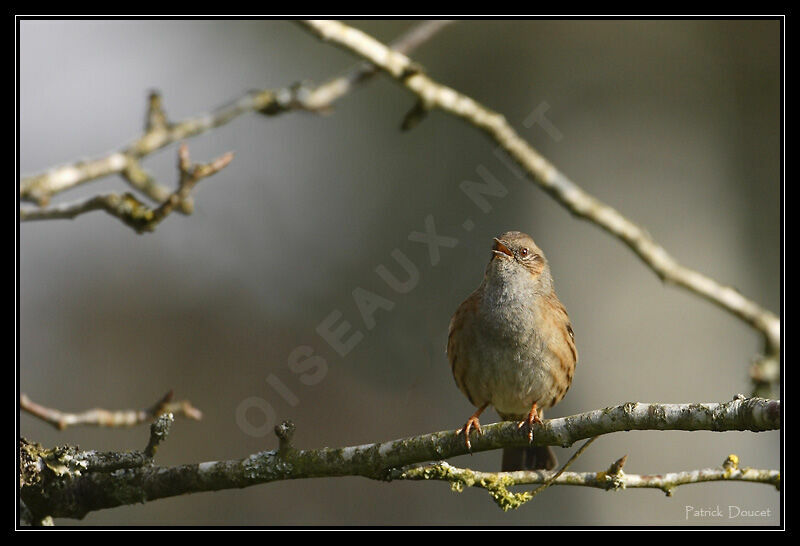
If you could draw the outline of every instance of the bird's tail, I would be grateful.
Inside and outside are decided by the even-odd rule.
[[[531,447],[508,447],[503,449],[502,466],[502,471],[507,472],[521,470],[536,470],[540,469],[551,470],[555,468],[558,464],[556,456],[553,450],[548,446],[533,446]]]

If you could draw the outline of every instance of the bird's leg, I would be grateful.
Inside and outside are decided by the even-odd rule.
[[[518,424],[518,428],[522,428],[524,426],[528,426],[528,439],[532,444],[533,436],[533,425],[536,424],[542,425],[542,421],[540,415],[539,416],[540,411],[537,407],[537,403],[534,402],[528,415],[526,419],[522,421]]]
[[[469,437],[471,430],[474,429],[479,433],[481,433],[479,418],[480,414],[488,407],[489,403],[487,402],[480,407],[467,421],[463,427],[457,430],[457,434],[465,433],[465,444],[468,450],[471,451],[471,445]]]

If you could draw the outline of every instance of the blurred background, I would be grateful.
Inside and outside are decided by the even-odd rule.
[[[493,236],[510,229],[529,232],[549,258],[558,293],[571,315],[581,359],[569,395],[547,416],[558,417],[626,402],[722,402],[751,389],[747,371],[763,340],[744,323],[694,295],[662,284],[625,246],[591,224],[576,219],[536,186],[513,173],[484,134],[438,111],[406,134],[398,126],[415,99],[382,75],[342,100],[328,117],[298,112],[271,118],[251,114],[188,142],[194,161],[207,161],[231,149],[237,154],[231,166],[196,188],[194,216],[171,215],[152,234],[140,235],[100,211],[70,220],[20,224],[20,389],[37,402],[66,410],[148,407],[170,389],[204,411],[202,422],[179,419],[156,459],[166,465],[235,458],[278,446],[271,429],[275,418],[295,421],[298,448],[363,444],[460,427],[473,410],[453,381],[444,351],[449,316],[481,280]],[[503,113],[520,134],[584,189],[642,225],[681,262],[735,288],[776,313],[780,308],[780,29],[778,21],[470,21],[453,24],[412,54],[434,78]],[[354,57],[313,37],[293,23],[277,21],[25,21],[20,24],[20,166],[23,176],[114,150],[142,133],[148,90],[160,89],[168,116],[175,121],[210,110],[252,89],[282,87],[298,81],[321,82],[353,65]],[[483,489],[453,493],[445,483],[382,483],[354,477],[292,481],[168,499],[92,513],[81,522],[57,519],[56,525],[641,525],[778,524],[779,492],[760,484],[716,483],[679,487],[671,499],[654,490],[607,491],[556,486],[515,512],[502,513]],[[730,452],[739,455],[743,467],[778,468],[779,433],[651,432],[605,435],[575,464],[574,471],[598,471],[628,453],[627,473],[661,473],[719,466]],[[23,414],[20,434],[47,446],[68,443],[99,450],[141,449],[149,429],[55,429]],[[364,337],[345,357],[339,356],[315,330],[334,310]],[[419,268],[420,282],[406,295],[396,295],[374,272],[381,263],[402,278],[391,251],[398,248]],[[327,361],[327,372],[315,385],[306,385],[288,366],[289,354],[305,345]],[[463,181],[481,182],[486,170],[509,190],[484,213],[458,188]],[[442,248],[439,265],[431,266],[426,246],[407,239],[431,215],[438,233],[458,238],[457,248]],[[351,296],[359,286],[393,301],[394,308],[375,312],[375,328],[367,329]],[[167,186],[176,184],[176,145],[146,158],[142,164]],[[772,518],[686,518],[686,508],[731,507],[771,511]],[[352,24],[388,42],[414,24],[409,21],[359,21]],[[61,194],[55,203],[128,187],[111,177]],[[490,471],[500,470],[499,451],[452,459],[452,464]],[[552,128],[524,122],[535,111],[544,113]],[[577,447],[556,450],[563,463]],[[275,390],[276,377],[292,395]],[[499,419],[488,410],[483,423]]]

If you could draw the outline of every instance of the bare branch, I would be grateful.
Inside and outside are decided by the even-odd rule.
[[[381,443],[347,447],[300,450],[291,445],[293,425],[285,424],[275,428],[280,440],[279,449],[256,453],[239,460],[217,461],[171,467],[143,466],[112,475],[105,472],[83,472],[65,484],[54,476],[37,476],[36,487],[22,487],[21,497],[36,516],[81,517],[91,511],[133,503],[143,499],[152,500],[189,493],[246,487],[275,481],[316,477],[359,476],[389,481],[408,471],[409,465],[430,461],[436,461],[467,453],[463,440],[452,430]],[[773,430],[780,428],[781,402],[776,400],[737,397],[732,401],[720,404],[650,404],[630,403],[558,419],[546,420],[535,429],[534,440],[535,445],[569,445],[576,441],[614,432],[634,430],[700,430],[717,431],[744,430],[752,431]],[[528,445],[527,434],[519,430],[515,421],[482,426],[483,434],[472,441],[472,452]],[[630,483],[666,484],[688,479],[663,476],[630,479]],[[20,460],[21,470],[40,469],[35,449]],[[545,483],[552,474],[524,473],[518,477]],[[557,484],[574,481],[575,475],[565,472],[552,483]],[[605,483],[600,476],[580,475],[585,482]],[[751,481],[749,471],[742,471],[742,481]],[[85,460],[72,453],[70,460]],[[770,472],[771,479],[780,479]]]
[[[25,517],[28,523],[39,524],[52,516],[48,507],[49,486],[70,488],[81,476],[103,476],[113,481],[122,472],[152,467],[152,460],[159,444],[166,440],[175,417],[170,413],[159,415],[151,425],[148,444],[143,451],[111,452],[82,451],[72,446],[60,446],[50,449],[44,449],[39,443],[30,442],[23,438],[19,439],[19,472],[20,504],[25,506],[27,513]],[[73,497],[73,504],[82,494],[78,488],[67,494]],[[143,497],[137,501],[144,501]],[[129,499],[134,502],[138,499]]]
[[[453,491],[462,492],[466,486],[486,489],[503,510],[513,509],[528,501],[530,493],[510,493],[507,488],[521,485],[542,484],[582,486],[612,491],[641,488],[660,489],[668,496],[672,496],[675,488],[682,485],[719,481],[732,481],[767,484],[780,490],[781,480],[780,471],[726,466],[715,468],[651,475],[626,474],[614,463],[608,471],[594,472],[572,472],[554,473],[545,471],[483,472],[454,467],[446,462],[416,466],[393,471],[391,479],[444,481],[449,482]]]
[[[514,481],[505,477],[506,473],[479,473],[483,476],[479,481],[479,485],[488,491],[498,506],[504,511],[518,508],[529,501],[555,483],[565,472],[598,437],[594,437],[586,441],[557,472],[548,473],[549,477],[536,490],[517,493],[513,493],[508,490],[508,486],[517,485]],[[477,474],[467,469],[458,469],[444,462],[432,465],[417,465],[404,469],[394,469],[390,474],[390,479],[411,479],[415,480],[428,479],[446,479],[447,471],[454,470],[449,476],[452,490],[462,492],[464,485],[471,486],[476,483],[465,483],[464,479],[471,474]]]
[[[544,483],[542,486],[531,492],[528,495],[524,502],[526,502],[542,492],[558,480],[563,474],[586,450],[598,437],[596,436],[586,441],[570,458],[563,466],[548,479]],[[510,508],[501,504],[501,508],[505,511]],[[511,508],[516,508],[516,506],[511,506]]]
[[[162,220],[175,210],[191,211],[190,192],[200,180],[218,172],[229,164],[233,158],[233,153],[229,152],[207,164],[192,165],[189,160],[188,147],[184,143],[179,150],[179,180],[178,189],[166,196],[161,205],[154,210],[129,193],[123,195],[113,194],[98,195],[84,201],[47,208],[20,208],[20,221],[71,219],[82,214],[96,210],[103,210],[119,219],[138,233],[153,231]]]
[[[123,148],[104,157],[57,167],[39,175],[23,178],[20,183],[20,198],[25,201],[34,202],[41,206],[46,206],[53,195],[90,181],[115,174],[121,175],[133,186],[158,202],[165,200],[165,188],[157,186],[151,178],[141,178],[141,168],[137,162],[144,157],[175,142],[187,139],[228,123],[241,115],[253,112],[274,115],[295,110],[324,111],[330,108],[334,102],[352,90],[356,85],[365,81],[376,71],[374,66],[362,64],[342,76],[334,78],[310,91],[300,86],[292,86],[276,90],[260,90],[252,91],[210,112],[172,123],[168,121],[163,109],[161,98],[155,91],[150,93],[144,134]],[[410,52],[431,38],[449,23],[448,21],[423,21],[402,35],[395,43],[402,51]],[[103,205],[95,203],[96,208],[107,208]],[[32,213],[26,212],[29,219]]]
[[[351,91],[360,83],[371,77],[379,70],[372,62],[364,62],[347,71],[344,75],[329,80],[308,93],[300,102],[298,106],[309,111],[323,112],[328,111],[333,103]],[[453,22],[449,20],[433,20],[429,21],[423,21],[390,44],[391,49],[404,53],[409,53],[431,38],[442,29]]]
[[[752,396],[771,396],[775,390],[774,386],[779,383],[781,371],[780,352],[774,352],[756,359],[750,366],[749,375],[754,386]]]
[[[625,243],[663,280],[684,288],[703,297],[740,318],[764,334],[767,354],[777,354],[780,348],[780,318],[730,287],[721,285],[711,278],[680,264],[642,228],[583,190],[522,139],[502,115],[487,108],[471,98],[451,88],[441,85],[422,72],[421,67],[399,52],[393,50],[362,31],[336,21],[324,20],[312,20],[302,22],[314,34],[363,58],[379,67],[416,95],[426,109],[437,108],[462,119],[483,131],[507,152],[535,182],[575,215],[599,226]]]
[[[97,408],[78,413],[69,413],[39,405],[30,400],[25,394],[20,394],[20,409],[52,425],[56,428],[62,430],[70,426],[87,425],[105,427],[131,427],[151,421],[163,414],[171,413],[195,420],[202,420],[202,412],[196,408],[187,400],[173,402],[173,393],[171,389],[164,397],[149,408],[138,410],[109,410]]]
[[[174,417],[172,413],[166,413],[157,417],[151,425],[150,430],[150,435],[148,443],[144,450],[144,454],[151,459],[155,456],[158,446],[165,440],[169,433],[171,426],[174,421]]]
[[[165,112],[163,109],[162,100],[160,94],[155,90],[150,93],[148,100],[148,106],[147,117],[145,123],[145,128],[147,132],[155,130],[164,129],[168,128],[169,123]]]
[[[166,200],[172,192],[169,188],[157,182],[150,173],[143,168],[140,161],[129,157],[128,165],[120,174],[125,181],[134,188],[141,192],[156,203],[160,203]],[[178,211],[184,214],[191,214],[194,210],[194,204],[191,195],[182,204]]]

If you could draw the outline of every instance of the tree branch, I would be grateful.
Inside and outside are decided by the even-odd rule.
[[[39,469],[40,473],[22,484],[21,498],[38,519],[44,516],[81,518],[90,511],[190,493],[247,487],[274,481],[317,477],[358,476],[381,480],[390,480],[403,474],[393,470],[417,463],[449,458],[467,453],[463,440],[452,430],[386,442],[349,447],[299,450],[292,446],[293,424],[276,426],[280,442],[277,450],[259,452],[239,460],[208,462],[171,467],[141,466],[117,472],[81,472],[66,483],[46,464],[40,464],[38,450],[28,450],[20,460],[22,475],[30,474],[32,469]],[[629,403],[559,419],[546,420],[535,429],[534,440],[535,445],[570,445],[576,441],[614,432],[632,430],[657,430],[760,431],[780,429],[781,401],[736,396],[732,401],[720,404],[651,404]],[[521,432],[513,421],[482,426],[483,434],[474,438],[471,449],[476,452],[528,444],[527,434]],[[565,481],[573,475],[564,474],[554,482]],[[71,459],[83,460],[73,452]]]
[[[21,438],[19,442],[19,468],[20,508],[25,507],[21,516],[21,523],[39,525],[52,523],[52,515],[43,509],[54,494],[53,488],[62,490],[61,493],[73,498],[82,496],[83,492],[72,488],[80,477],[89,475],[113,477],[130,470],[143,468],[151,464],[158,446],[168,435],[175,417],[170,413],[159,415],[151,425],[148,444],[143,451],[114,452],[80,451],[77,447],[67,446],[59,446],[52,449],[45,449],[40,445]]]
[[[622,470],[625,457],[612,464],[608,470],[597,472],[565,472],[554,473],[545,471],[483,472],[454,467],[446,462],[408,467],[391,471],[391,479],[402,480],[414,480],[447,481],[453,491],[462,492],[466,486],[486,489],[503,511],[517,508],[532,499],[542,488],[530,492],[512,493],[508,491],[509,487],[534,484],[583,486],[611,491],[640,488],[659,489],[671,497],[675,488],[682,485],[719,481],[732,481],[769,484],[780,490],[781,480],[779,471],[748,468],[739,468],[737,455],[729,455],[722,467],[654,475],[625,474]]]
[[[179,182],[177,190],[169,194],[157,208],[151,208],[129,193],[123,195],[113,194],[98,195],[83,201],[48,208],[30,209],[20,209],[20,221],[71,219],[82,214],[96,210],[102,210],[119,219],[138,233],[153,231],[158,224],[173,211],[182,207],[185,203],[189,203],[191,191],[200,180],[215,174],[227,166],[233,160],[233,153],[229,152],[206,164],[191,164],[187,144],[181,144],[178,155]]]
[[[196,408],[187,400],[173,402],[173,391],[171,390],[150,408],[139,410],[109,410],[98,408],[91,409],[80,413],[69,413],[39,405],[30,400],[24,393],[20,395],[20,409],[52,425],[57,429],[62,430],[70,426],[85,425],[91,425],[103,427],[132,427],[143,423],[149,422],[163,414],[170,413],[180,415],[193,420],[202,420],[202,412]]]
[[[296,110],[327,111],[335,101],[348,93],[375,73],[375,67],[368,63],[362,63],[341,76],[334,78],[313,89],[295,85],[280,89],[251,91],[209,113],[170,123],[163,109],[161,98],[156,91],[150,93],[144,134],[120,150],[103,157],[56,167],[42,174],[23,178],[20,183],[20,199],[34,203],[45,207],[53,195],[87,182],[115,174],[122,175],[127,182],[159,203],[166,199],[169,192],[143,171],[139,162],[144,157],[173,143],[187,139],[228,123],[242,115],[253,112],[274,115]],[[399,37],[393,44],[400,51],[410,52],[426,42],[451,21],[422,21]],[[96,198],[90,210],[118,208],[106,196]],[[77,207],[73,206],[60,214],[53,212],[48,218],[70,218]],[[184,212],[191,212],[191,202],[184,202]],[[31,212],[26,212],[27,219],[34,219]]]
[[[332,79],[307,93],[299,102],[299,107],[311,111],[326,112],[334,102],[350,92],[359,84],[371,77],[378,71],[378,67],[369,61],[365,61],[359,65],[348,70],[344,75]],[[409,53],[431,38],[442,29],[453,22],[449,20],[433,20],[422,22],[394,41],[390,46],[393,50],[405,53]]]
[[[324,20],[310,20],[301,23],[315,35],[365,59],[377,66],[417,96],[420,104],[412,111],[411,121],[407,118],[403,125],[415,123],[420,116],[420,109],[425,111],[436,108],[460,118],[484,132],[500,146],[522,167],[529,177],[577,217],[590,221],[619,239],[631,248],[641,260],[663,280],[681,287],[701,296],[745,321],[764,335],[767,356],[779,354],[781,331],[780,319],[731,287],[721,285],[711,278],[680,264],[642,228],[609,206],[587,193],[542,156],[515,131],[502,115],[487,108],[471,98],[453,89],[440,84],[422,72],[422,68],[400,52],[395,51],[361,31],[336,21]]]
[[[512,484],[506,480],[495,480],[494,484],[490,485],[488,480],[482,481],[499,507],[504,511],[511,509],[515,509],[529,501],[555,483],[564,473],[598,437],[594,437],[586,441],[570,458],[559,470],[549,475],[540,487],[530,492],[514,493],[510,493],[506,486]],[[452,482],[450,487],[457,490],[459,486]],[[407,473],[401,473],[400,475],[401,479]],[[407,471],[413,476],[413,470]],[[463,491],[463,484],[461,488]]]

